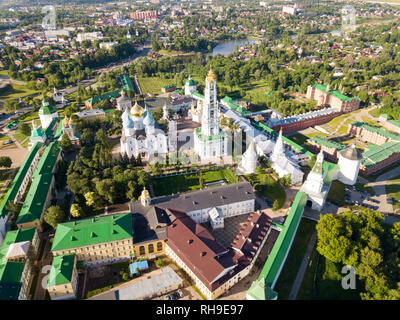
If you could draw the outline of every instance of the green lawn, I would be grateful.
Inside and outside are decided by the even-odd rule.
[[[5,101],[13,99],[17,99],[31,94],[39,93],[40,92],[36,90],[28,89],[26,86],[17,84],[12,84],[12,88],[0,94],[0,99]]]
[[[380,115],[380,110],[379,108],[375,108],[367,112],[373,117],[378,118]]]
[[[279,204],[279,208],[281,208],[285,202],[286,198],[286,194],[284,188],[267,173],[263,169],[262,173],[257,173],[250,175],[246,175],[246,179],[252,184],[253,188],[256,184],[260,186],[256,186],[257,193],[264,197],[266,197],[273,201],[277,200]]]
[[[174,194],[185,192],[192,191],[200,189],[199,174],[186,174],[184,175],[179,175],[161,178],[153,178],[152,182],[154,191],[157,196],[169,195]],[[234,183],[238,182],[237,178],[234,174],[230,169],[221,169],[219,170],[214,170],[206,171],[202,173],[203,177],[203,182],[206,183],[222,180],[225,180],[226,183]]]
[[[332,182],[330,190],[328,195],[327,200],[338,206],[344,206],[346,205],[345,198],[345,184],[337,180],[336,180]]]
[[[290,251],[280,275],[274,289],[278,294],[278,300],[287,300],[289,296],[291,289],[297,275],[300,266],[303,259],[309,242],[312,235],[315,230],[316,222],[311,220],[305,219],[301,219],[299,227],[294,240]]]
[[[371,194],[374,195],[375,193],[374,189],[372,187],[368,187],[367,185],[360,183],[356,183],[355,186],[355,188],[361,191],[366,191]]]
[[[143,94],[151,93],[156,94],[158,94],[162,93],[162,87],[171,84],[175,85],[176,84],[174,79],[165,79],[157,77],[138,77],[138,82]]]
[[[387,184],[386,186],[386,190],[387,196],[388,196],[394,199],[393,204],[393,209],[395,210],[400,209],[400,181],[397,182],[399,183]]]
[[[312,255],[296,300],[360,300],[360,293],[363,292],[364,287],[364,283],[356,277],[356,289],[352,289],[344,290],[341,285],[342,275],[340,272],[342,267],[331,262],[322,256],[317,251],[315,246]]]

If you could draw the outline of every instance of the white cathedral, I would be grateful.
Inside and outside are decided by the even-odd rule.
[[[299,167],[298,165],[291,161],[289,156],[285,154],[285,151],[283,143],[282,134],[282,129],[279,133],[279,135],[274,147],[272,154],[270,156],[271,167],[273,168],[280,178],[290,174],[291,180],[292,185],[301,185],[303,181],[303,177],[304,173]]]
[[[224,132],[221,129],[219,125],[220,120],[219,117],[219,110],[217,97],[216,78],[211,68],[205,80],[205,90],[202,108],[201,128],[194,130],[194,148],[195,152],[199,157],[201,161],[210,161],[227,156],[228,154],[228,139]]]
[[[176,141],[177,137],[176,130],[176,123],[172,120],[168,120],[168,125],[169,131],[168,135],[160,128],[158,127],[152,115],[152,111],[147,109],[146,105],[144,109],[136,102],[131,108],[131,100],[123,92],[117,102],[117,108],[123,111],[121,118],[122,118],[122,135],[120,141],[122,154],[126,154],[130,157],[139,155],[148,160],[152,156],[165,155],[172,149],[176,148]]]

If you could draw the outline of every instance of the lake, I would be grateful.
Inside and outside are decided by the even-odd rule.
[[[235,45],[236,46],[240,47],[247,44],[254,44],[255,42],[254,40],[250,40],[245,39],[241,40],[235,40],[225,41],[220,43],[215,47],[214,47],[212,52],[212,56],[214,56],[218,54],[221,54],[225,56],[233,52],[234,52]]]

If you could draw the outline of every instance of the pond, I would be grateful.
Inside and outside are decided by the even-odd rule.
[[[235,46],[241,47],[247,44],[253,44],[256,42],[253,40],[244,39],[240,40],[233,40],[225,41],[220,43],[215,47],[214,47],[212,52],[212,56],[214,56],[218,54],[221,54],[225,56],[233,52],[234,52]]]

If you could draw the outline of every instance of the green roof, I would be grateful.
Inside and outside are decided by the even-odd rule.
[[[22,284],[21,282],[0,282],[0,300],[18,300],[19,295]]]
[[[46,128],[44,132],[45,132],[47,138],[49,139],[53,138],[54,133],[53,132],[53,128],[56,123],[59,119],[60,118],[53,118],[51,122],[47,128]]]
[[[44,106],[46,105],[42,105],[42,106],[39,110],[39,114],[48,115],[50,115],[56,112],[57,112],[57,111],[54,106],[53,106],[49,104],[50,105]]]
[[[120,76],[120,77],[123,87],[126,92],[130,90],[134,91],[134,88],[130,78],[127,74],[124,74]]]
[[[28,170],[34,158],[39,150],[43,145],[43,143],[36,143],[29,152],[23,163],[19,169],[15,177],[11,183],[9,189],[0,205],[0,217],[4,217],[7,213],[6,206],[7,202],[10,200],[14,201]]]
[[[42,155],[32,176],[33,178],[38,175],[49,174],[51,174],[56,164],[56,161],[60,153],[61,148],[57,142],[51,142],[45,149]]]
[[[368,151],[362,153],[362,165],[368,168],[374,166],[378,163],[384,161],[395,153],[400,153],[400,142],[388,142],[381,145],[377,145],[371,144],[368,145]]]
[[[303,147],[286,137],[282,135],[282,138],[283,142],[287,144],[297,151],[307,155],[307,156],[312,157],[314,154],[309,151]],[[252,125],[258,129],[263,131],[267,131],[270,134],[277,136],[279,135],[278,132],[260,122],[252,121]]]
[[[266,286],[273,288],[288,254],[299,224],[308,196],[305,192],[298,192],[296,195],[287,217],[282,230],[279,235],[264,266],[259,275],[258,280],[263,281]]]
[[[11,122],[6,125],[6,128],[9,129],[17,125],[19,122],[18,120],[15,120]]]
[[[233,103],[233,99],[227,96],[220,100],[224,102],[228,105],[228,107],[242,115],[245,115],[251,113],[250,111],[242,107],[238,106]]]
[[[58,225],[51,250],[52,252],[62,250],[115,241],[133,238],[132,223],[132,214],[128,213],[122,214],[110,215],[62,223]]]
[[[36,127],[38,128],[32,130],[31,134],[30,139],[40,138],[43,137],[43,136],[45,132],[39,127]]]
[[[197,136],[201,141],[214,140],[222,139],[224,138],[224,134],[222,133],[218,135],[207,136],[202,134],[201,133],[201,128],[197,128],[195,131],[195,132]]]
[[[384,114],[380,114],[380,117],[382,117],[386,119],[391,119],[391,116],[387,115],[389,114],[382,113]]]
[[[201,99],[204,99],[205,98],[204,95],[201,94],[197,92],[194,92],[192,95],[197,97]]]
[[[47,285],[48,287],[66,284],[71,283],[74,266],[75,254],[69,255],[62,255],[53,257],[53,260],[51,268]]]
[[[343,94],[338,90],[331,90],[327,91],[327,85],[325,84],[313,84],[312,87],[320,90],[326,93],[328,93],[335,97],[339,98],[340,100],[344,102],[354,100],[359,100],[359,98],[358,97],[352,98],[347,96]]]
[[[5,282],[20,282],[21,277],[25,262],[7,262],[6,257],[9,248],[11,244],[27,241],[32,241],[36,228],[28,228],[30,229],[16,230],[7,232],[0,249],[0,283]]]
[[[164,89],[175,88],[176,86],[172,84],[168,84],[170,85],[163,86],[162,89]]]
[[[372,126],[366,123],[357,121],[351,122],[351,124],[357,127],[359,127],[367,131],[374,132],[386,138],[396,141],[400,141],[400,136],[399,136],[384,129],[380,127],[378,127]]]
[[[60,118],[60,121],[57,127],[56,131],[54,135],[54,139],[58,140],[61,136],[63,132],[63,128],[62,119],[64,118]]]
[[[266,286],[263,280],[258,280],[258,279],[254,281],[250,287],[247,292],[247,295],[251,296],[254,300],[273,300],[277,298],[278,294],[268,286]]]
[[[20,224],[32,222],[40,220],[41,216],[43,212],[44,206],[50,187],[53,178],[53,174],[49,174],[37,175],[36,176],[34,172],[34,177],[23,205],[20,213],[17,219],[16,223]]]
[[[94,104],[102,101],[107,99],[108,100],[112,99],[110,98],[115,98],[119,96],[121,94],[120,90],[117,90],[110,92],[102,94],[102,95],[95,96],[86,100],[85,103],[90,103],[91,105],[95,105]]]
[[[311,141],[320,146],[324,146],[328,148],[333,148],[339,151],[340,151],[346,148],[346,146],[337,142],[330,140],[324,138],[319,136],[315,136],[307,140],[307,141]]]

